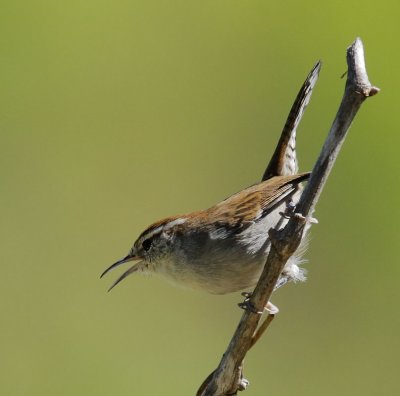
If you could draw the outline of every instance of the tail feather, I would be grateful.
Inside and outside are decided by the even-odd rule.
[[[296,152],[296,132],[297,128],[311,97],[312,91],[316,83],[321,67],[321,63],[319,60],[313,68],[307,77],[301,88],[291,109],[281,135],[280,139],[273,155],[266,169],[262,178],[262,182],[274,176],[280,176],[293,175],[298,172],[298,164]]]

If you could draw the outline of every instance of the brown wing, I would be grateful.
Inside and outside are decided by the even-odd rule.
[[[183,219],[184,222],[174,225],[175,230],[183,232],[189,227],[196,229],[214,227],[218,224],[218,228],[223,229],[226,234],[236,233],[240,229],[246,227],[256,220],[265,216],[275,207],[279,205],[299,188],[299,184],[308,178],[311,173],[302,173],[302,174],[287,176],[276,176],[239,192],[235,194],[209,209],[188,214],[169,217],[152,224],[139,236],[135,244],[139,243],[146,236],[150,235],[160,229],[164,226],[177,220]]]
[[[208,214],[212,217],[214,222],[219,222],[221,226],[225,225],[232,229],[244,226],[266,215],[277,206],[278,206],[298,189],[300,183],[308,178],[311,173],[303,173],[292,176],[276,176],[258,184],[252,186],[230,197],[208,210]]]

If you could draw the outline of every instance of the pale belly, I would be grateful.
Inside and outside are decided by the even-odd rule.
[[[154,267],[155,272],[184,287],[199,289],[215,294],[224,294],[244,290],[251,290],[257,283],[266,262],[270,247],[270,242],[268,238],[268,229],[273,228],[283,228],[288,221],[279,213],[285,211],[286,203],[282,203],[266,216],[235,232],[221,227],[213,232],[195,231],[177,236],[173,243],[174,249],[159,264]],[[305,271],[298,266],[302,262],[300,252],[291,257],[286,264],[277,285],[281,286],[288,281],[300,281],[305,280]],[[305,251],[305,242],[299,247],[298,252]]]
[[[200,289],[213,294],[224,294],[244,290],[251,290],[256,285],[266,262],[270,247],[270,242],[265,231],[265,225],[261,225],[263,232],[255,228],[246,235],[247,240],[242,240],[221,237],[213,239],[206,235],[199,235],[195,238],[184,239],[180,241],[182,247],[179,255],[171,255],[158,266],[156,272],[175,283],[188,288]],[[288,281],[305,280],[304,271],[297,265],[302,261],[298,254],[289,259],[278,283],[279,287]],[[250,246],[246,241],[251,238],[252,242]]]

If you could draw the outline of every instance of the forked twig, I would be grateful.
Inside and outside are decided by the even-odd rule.
[[[263,272],[255,289],[250,298],[249,302],[256,312],[262,311],[269,300],[282,270],[287,261],[296,250],[301,240],[306,221],[311,217],[324,185],[337,157],[348,130],[358,110],[365,99],[378,93],[379,89],[371,85],[368,78],[365,65],[363,44],[358,37],[347,50],[347,57],[348,71],[345,92],[335,119],[304,191],[296,208],[297,216],[292,216],[283,230],[269,230],[271,248]],[[247,352],[254,344],[271,322],[272,318],[268,322],[264,322],[256,333],[261,316],[247,309],[243,314],[231,341],[216,370],[208,376],[198,391],[197,396],[220,396],[235,395],[238,391],[246,389],[247,381],[243,379],[242,370],[243,361]]]
[[[264,320],[263,322],[255,332],[255,333],[252,338],[251,342],[250,347],[249,349],[253,347],[261,337],[267,329],[272,322],[275,317],[275,315],[273,314],[268,314],[268,315]]]

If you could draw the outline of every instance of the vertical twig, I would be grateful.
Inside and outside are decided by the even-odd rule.
[[[301,240],[305,223],[312,213],[336,159],[351,123],[364,100],[368,97],[378,93],[379,89],[370,84],[366,71],[363,46],[361,41],[358,37],[347,51],[348,73],[344,96],[334,121],[307,185],[296,208],[297,215],[292,217],[284,229],[280,230],[269,230],[271,242],[271,249],[262,274],[250,300],[251,305],[258,311],[262,311],[270,298],[281,272],[288,259],[296,250]],[[245,310],[230,343],[218,367],[203,383],[196,395],[215,396],[236,395],[239,390],[244,390],[247,383],[242,376],[242,362],[247,352],[254,343],[253,338],[259,322],[261,315]]]

